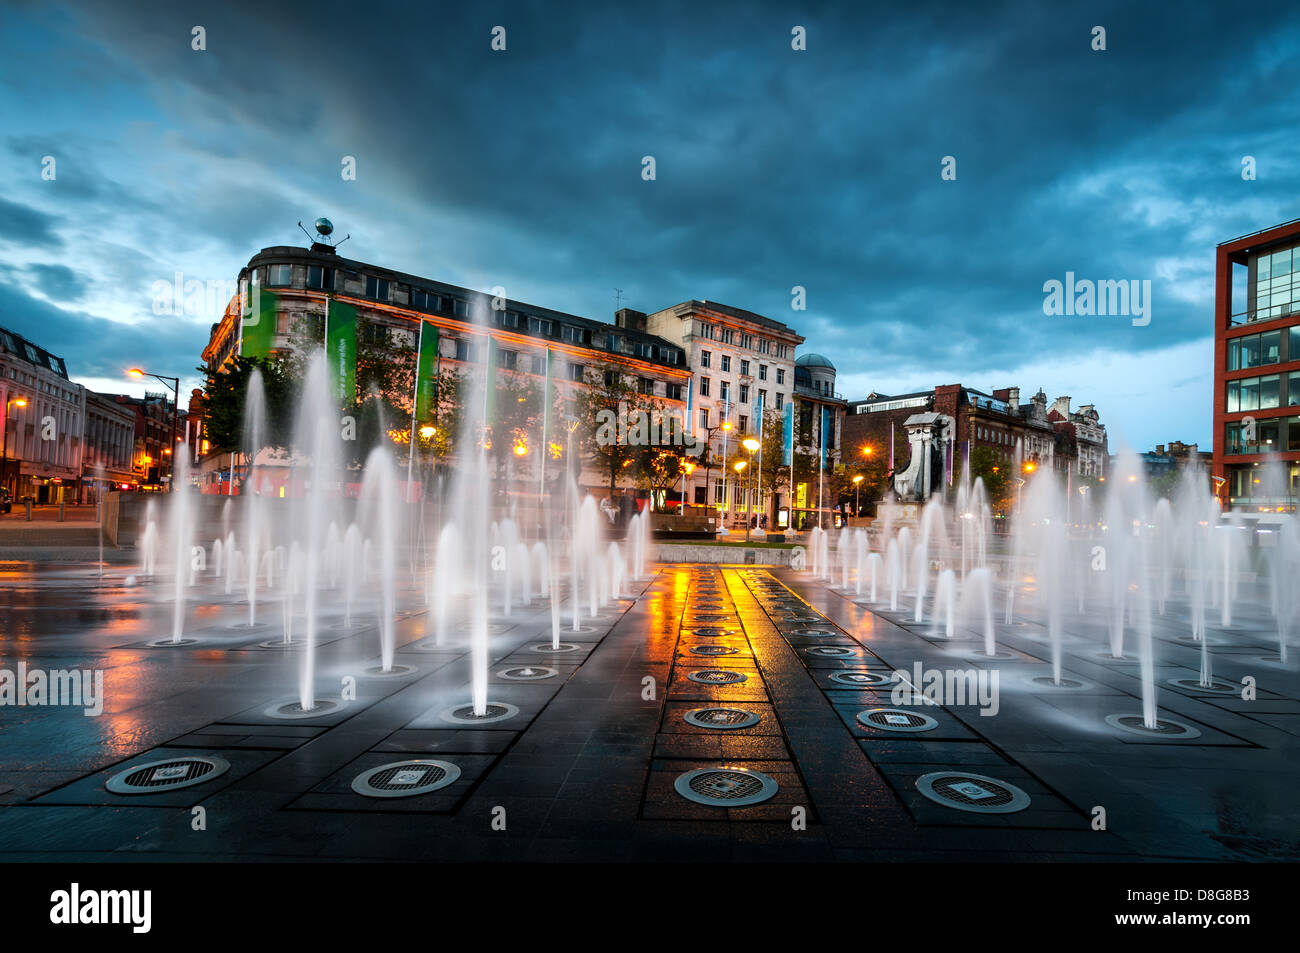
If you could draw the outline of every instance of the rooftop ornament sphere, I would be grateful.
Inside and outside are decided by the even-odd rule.
[[[318,233],[324,236],[328,236],[332,234],[334,226],[328,218],[320,217],[314,223],[314,227]]]

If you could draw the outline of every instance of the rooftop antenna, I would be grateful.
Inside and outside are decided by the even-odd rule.
[[[616,310],[621,310],[621,304],[622,290],[616,287]]]
[[[315,238],[307,231],[300,220],[297,225],[314,244],[323,244],[335,247],[350,239],[350,234],[336,242],[331,239],[334,229],[332,222],[328,218],[320,217],[313,223],[317,234]]]

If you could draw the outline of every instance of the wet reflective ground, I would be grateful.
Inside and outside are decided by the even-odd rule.
[[[552,651],[549,607],[541,601],[493,621],[489,699],[509,714],[497,721],[457,722],[445,714],[469,700],[468,632],[454,626],[443,646],[430,641],[420,592],[400,591],[397,662],[412,669],[389,679],[366,676],[380,655],[372,605],[359,606],[352,629],[331,609],[318,646],[317,693],[342,707],[295,720],[272,717],[266,709],[295,698],[300,648],[263,648],[282,635],[278,603],[266,601],[258,630],[242,629],[248,606],[215,582],[199,586],[187,610],[186,646],[154,648],[146,644],[171,634],[170,584],[129,578],[126,567],[6,563],[1,568],[6,608],[0,616],[0,669],[102,671],[104,712],[95,718],[71,707],[0,705],[0,850],[6,859],[269,859],[273,858],[857,860],[1272,859],[1300,857],[1293,796],[1300,774],[1300,671],[1279,663],[1264,610],[1240,606],[1230,632],[1210,624],[1214,676],[1234,690],[1212,694],[1169,683],[1199,673],[1200,647],[1183,643],[1187,608],[1174,602],[1155,624],[1160,715],[1196,729],[1195,738],[1146,737],[1107,726],[1106,715],[1142,712],[1137,664],[1102,660],[1105,620],[1071,622],[1062,674],[1078,685],[1066,691],[1031,681],[1051,670],[1044,630],[1031,618],[998,629],[1005,660],[971,657],[983,644],[968,631],[951,641],[903,613],[879,613],[802,574],[743,567],[666,566],[574,633],[566,612],[561,651]],[[891,695],[890,672],[998,672],[997,715],[967,704],[902,706]],[[353,788],[355,778],[391,763],[424,760],[453,765],[460,773],[446,787],[401,797],[367,797]],[[108,790],[109,780],[141,766],[185,759],[221,759],[229,768],[190,787],[125,795]],[[927,798],[917,784],[927,779],[977,805],[1027,795],[1028,805],[1011,813],[973,813]],[[680,780],[694,773],[704,804],[683,796]],[[925,716],[906,727],[875,708]],[[1240,697],[1247,679],[1257,687],[1253,701]]]

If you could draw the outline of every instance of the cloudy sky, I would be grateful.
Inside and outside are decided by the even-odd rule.
[[[475,288],[503,285],[513,298],[608,321],[620,287],[625,305],[649,311],[692,298],[725,302],[787,321],[836,364],[846,397],[959,382],[986,390],[1012,384],[1096,404],[1117,445],[1210,440],[1214,245],[1300,214],[1300,7],[1284,3],[908,4],[878,11],[865,4],[659,2],[637,5],[539,3],[0,3],[0,18],[0,322],[65,357],[74,378],[99,389],[132,391],[121,371],[132,365],[190,376],[220,308],[219,291],[262,246],[306,243],[295,223],[331,217],[351,257]],[[1137,328],[1127,316],[1044,316],[1044,282],[1069,272],[1088,279],[1151,281],[1151,323]],[[154,314],[154,286],[180,275],[215,289],[202,314]],[[505,27],[506,52],[491,50],[493,27]],[[791,310],[793,287],[806,288],[806,311]],[[806,51],[790,48],[795,26],[806,28]],[[940,178],[944,156],[955,158],[956,180]],[[355,157],[356,180],[341,177],[343,156]],[[1242,157],[1253,156],[1258,178],[1243,180]],[[192,50],[193,27],[205,28],[206,50]],[[1105,27],[1105,51],[1093,51],[1093,27]],[[655,158],[655,179],[642,178],[644,156]]]

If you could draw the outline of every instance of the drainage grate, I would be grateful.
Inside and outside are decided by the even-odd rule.
[[[731,730],[750,727],[760,722],[760,716],[756,713],[737,708],[723,707],[710,707],[691,710],[684,715],[684,720],[690,724],[708,729]]]
[[[1058,681],[1049,675],[1033,676],[1029,681],[1036,686],[1044,687],[1056,690],[1063,690],[1076,691],[1090,687],[1086,682],[1080,680],[1062,676]]]
[[[698,636],[705,637],[718,637],[737,634],[737,630],[733,628],[718,626],[701,626],[692,628],[689,630]]]
[[[692,613],[693,620],[703,622],[719,622],[728,620],[728,615],[715,613]]]
[[[442,711],[439,716],[445,721],[460,724],[485,724],[505,720],[519,713],[517,706],[503,702],[488,702],[485,706],[485,712],[481,715],[475,715],[472,704],[453,706]]]
[[[351,786],[355,793],[365,796],[379,798],[407,797],[429,793],[445,787],[455,782],[461,774],[459,767],[446,761],[434,760],[407,760],[385,764],[368,770],[353,779]]]
[[[711,602],[700,602],[693,605],[694,609],[699,610],[712,611],[721,610],[725,608],[721,603]]]
[[[1157,718],[1155,727],[1146,727],[1143,716],[1134,714],[1113,714],[1105,717],[1105,721],[1108,725],[1131,733],[1154,738],[1187,739],[1199,737],[1201,732],[1195,728],[1171,719]]]
[[[944,806],[971,813],[992,814],[1016,813],[1030,806],[1030,798],[1023,790],[1009,783],[985,776],[963,772],[933,772],[920,777],[916,782],[917,789],[925,797]]]
[[[183,638],[179,639],[169,638],[164,638],[151,641],[147,643],[148,647],[168,648],[169,647],[184,647],[196,644],[199,640],[192,638]]]
[[[550,643],[537,644],[530,647],[534,652],[555,654],[573,652],[578,650],[579,646],[575,644],[562,642],[555,646]]]
[[[930,716],[897,708],[880,708],[859,712],[856,717],[859,722],[865,726],[887,731],[902,732],[919,732],[931,730],[939,725],[937,720]]]
[[[1168,684],[1184,690],[1214,694],[1236,694],[1241,688],[1229,682],[1212,679],[1209,685],[1202,685],[1198,677],[1191,678],[1178,678],[1169,680]]]
[[[105,784],[109,792],[121,795],[135,795],[160,793],[188,787],[203,783],[225,773],[230,767],[228,761],[216,756],[176,758],[139,765],[117,774]]]
[[[382,664],[370,666],[362,670],[361,674],[365,677],[374,678],[391,678],[404,676],[415,672],[417,667],[409,665],[396,663],[388,670],[383,669]]]
[[[789,631],[786,635],[808,638],[827,638],[838,634],[833,630],[801,628]]]
[[[748,677],[743,673],[729,670],[715,669],[707,669],[688,673],[688,679],[699,683],[720,685],[733,684],[746,681]]]
[[[501,670],[497,673],[499,677],[509,680],[515,680],[526,681],[548,679],[558,675],[558,670],[549,667],[537,666],[521,666]]]
[[[807,654],[825,657],[847,657],[855,654],[853,650],[848,648],[831,646],[814,646],[807,649]]]
[[[690,651],[695,654],[710,656],[719,656],[735,654],[739,652],[739,648],[727,646],[710,644],[710,645],[693,646]]]
[[[674,787],[681,796],[695,803],[718,807],[741,807],[760,803],[769,799],[777,793],[779,787],[775,780],[760,772],[740,767],[721,766],[714,768],[699,769],[682,774],[675,780]]]
[[[264,714],[270,717],[281,719],[301,719],[317,717],[331,714],[343,707],[341,702],[330,699],[315,699],[312,707],[304,708],[300,701],[283,702],[270,705],[264,710]]]
[[[884,685],[892,683],[892,676],[887,674],[872,672],[846,672],[841,671],[833,673],[829,676],[830,680],[839,684],[851,685],[856,687]]]

